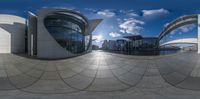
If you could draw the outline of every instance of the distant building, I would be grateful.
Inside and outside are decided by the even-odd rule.
[[[150,49],[154,49],[158,48],[158,38],[156,37],[143,37],[139,35],[135,35],[137,36],[129,36],[123,37],[128,39],[131,41],[127,42],[127,47],[128,49],[141,50]]]
[[[125,51],[126,47],[126,43],[127,41],[123,39],[118,39],[120,40],[116,40],[116,43],[117,51]]]
[[[92,45],[92,50],[99,50],[100,49],[99,46],[95,45]]]
[[[108,41],[106,40],[104,40],[102,46],[103,51],[104,50],[108,50]]]
[[[114,40],[109,40],[108,43],[108,50],[112,51],[117,49],[116,45],[116,41]]]
[[[154,49],[158,48],[158,41],[157,43],[158,39],[159,38],[153,37],[145,37],[147,38],[143,38],[141,41],[141,45],[140,45],[142,49]]]
[[[104,41],[102,45],[102,49],[104,50],[111,51],[121,51],[125,50],[126,42],[126,40],[121,39],[119,40],[108,40],[110,41],[104,40]]]
[[[154,50],[158,48],[158,38],[154,37],[143,37],[140,35],[136,35],[132,36],[127,36],[123,38],[127,38],[125,39],[111,40],[107,41],[109,40],[104,40],[103,44],[102,45],[102,49],[107,51],[111,51],[126,52],[138,51],[149,50]]]

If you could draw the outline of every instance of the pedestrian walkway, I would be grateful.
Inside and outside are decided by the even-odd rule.
[[[121,99],[132,98],[134,97],[139,99],[150,98],[162,98],[170,97],[176,99],[176,97],[182,98],[184,96],[194,99],[200,95],[200,77],[194,74],[199,74],[196,68],[199,67],[199,55],[192,53],[184,53],[172,55],[160,56],[136,56],[117,54],[110,53],[99,51],[94,51],[91,53],[87,54],[77,57],[67,59],[57,60],[43,60],[28,58],[13,54],[0,54],[0,97],[11,98],[31,98],[35,99],[43,97],[44,98],[57,99],[61,98],[64,99],[65,97],[78,99],[79,98],[90,98],[95,99],[102,98],[98,96],[103,96],[107,99]]]

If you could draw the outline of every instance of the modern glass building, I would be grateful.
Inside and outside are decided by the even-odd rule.
[[[54,39],[64,48],[68,51],[69,51],[76,54],[78,53],[82,53],[89,49],[89,45],[90,39],[91,39],[89,34],[84,33],[85,29],[85,25],[86,23],[82,20],[75,17],[73,17],[65,13],[63,14],[53,14],[46,17],[44,21],[45,26]]]
[[[28,25],[34,27],[38,28],[37,29],[36,34],[34,37],[35,32],[31,31],[28,33],[33,35],[33,38],[29,37],[30,38],[30,42],[33,42],[33,47],[28,49],[36,49],[31,52],[30,51],[31,55],[35,55],[34,52],[38,58],[44,58],[53,59],[71,57],[84,54],[90,52],[92,49],[92,32],[96,27],[102,20],[101,19],[97,19],[89,20],[84,16],[78,12],[72,10],[61,8],[43,8],[36,14],[38,15],[29,14],[30,17],[37,19]],[[36,22],[37,26],[33,24]]]
[[[130,50],[143,50],[150,49],[154,49],[158,48],[158,38],[156,37],[142,37],[141,35],[138,35],[134,36],[129,36],[123,37],[128,39],[131,41],[128,41],[127,45],[127,49]]]
[[[135,52],[153,51],[156,51],[158,48],[158,38],[156,37],[143,37],[140,35],[134,35],[132,36],[127,36],[123,37],[127,39],[110,40],[109,41],[105,40],[104,41],[102,45],[102,49],[105,50],[112,52],[121,52],[131,54]]]
[[[16,43],[19,45],[6,44],[8,45],[4,47],[0,47],[0,51],[5,48],[4,53],[8,49],[7,53],[27,53],[32,56],[36,56],[37,58],[54,59],[64,58],[71,57],[84,54],[90,52],[92,49],[92,32],[96,27],[102,20],[103,19],[96,19],[90,20],[81,14],[79,12],[64,8],[44,8],[40,10],[35,14],[29,12],[28,17],[28,19],[21,18],[17,17],[19,16],[7,15],[9,17],[7,21],[2,23],[0,26],[5,28],[6,27],[2,25],[15,23],[20,23],[20,27],[16,24],[16,27],[11,30],[13,32],[11,36],[8,36],[8,38],[15,36],[17,37],[19,43]],[[10,32],[8,26],[4,32]],[[11,48],[15,51],[10,51]],[[8,39],[13,41],[15,41],[12,39]],[[17,47],[14,50],[13,47]],[[0,17],[3,17],[2,14]],[[15,35],[20,34],[17,36]],[[20,50],[18,49],[21,48]]]

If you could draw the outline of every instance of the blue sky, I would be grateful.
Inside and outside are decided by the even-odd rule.
[[[62,7],[71,8],[79,11],[90,19],[100,18],[105,20],[98,26],[96,30],[93,32],[94,38],[98,38],[98,40],[92,43],[99,45],[102,43],[99,41],[106,39],[118,39],[124,37],[122,36],[139,34],[143,36],[148,37],[156,36],[160,33],[164,26],[166,24],[180,16],[184,15],[200,13],[200,0],[0,0],[0,13],[7,13],[16,15],[24,17],[27,17],[27,11],[31,11],[35,13],[37,12],[37,10],[43,7]],[[195,29],[186,32],[190,32],[189,34],[185,33],[178,33],[179,35],[174,35],[173,38],[174,40],[176,37],[193,37],[196,36],[196,31]],[[186,35],[184,36],[184,34],[188,34]]]

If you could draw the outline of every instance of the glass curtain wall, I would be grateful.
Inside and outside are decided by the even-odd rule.
[[[197,23],[193,23],[191,24],[187,24],[183,26],[177,28],[170,32],[166,35],[160,40],[160,45],[167,42],[174,40],[188,38],[197,38]]]
[[[79,54],[77,53],[82,53],[88,49],[90,37],[89,35],[85,36],[84,33],[84,23],[81,21],[71,16],[64,15],[60,15],[54,14],[56,15],[51,15],[45,18],[44,23],[47,29],[54,38],[62,47],[71,52],[74,53]]]

